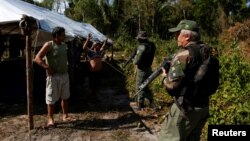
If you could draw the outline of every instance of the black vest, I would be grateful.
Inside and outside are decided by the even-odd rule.
[[[151,66],[153,62],[155,52],[156,48],[154,44],[155,43],[150,42],[146,42],[141,44],[145,46],[145,51],[144,51],[140,60],[138,63],[138,68],[140,69],[147,68],[151,68]]]

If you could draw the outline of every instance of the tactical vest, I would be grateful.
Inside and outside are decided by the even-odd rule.
[[[175,98],[182,107],[183,108],[187,111],[191,108],[197,106],[207,106],[208,104],[209,96],[214,93],[217,89],[219,84],[219,64],[218,60],[210,56],[211,47],[209,47],[203,44],[194,44],[187,47],[190,57],[190,61],[185,70],[185,76],[180,86],[176,92]]]
[[[140,60],[138,63],[138,68],[141,69],[146,68],[150,68],[152,64],[153,61],[156,48],[154,44],[155,43],[150,42],[146,42],[141,44],[145,46],[145,51],[144,51]]]

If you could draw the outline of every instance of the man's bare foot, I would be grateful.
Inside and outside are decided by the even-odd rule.
[[[66,122],[75,122],[77,119],[67,116],[68,117],[63,117],[63,121]]]
[[[55,128],[56,127],[53,119],[49,119],[47,125],[48,128]]]

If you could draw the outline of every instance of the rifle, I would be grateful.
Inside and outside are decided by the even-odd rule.
[[[135,56],[137,51],[137,49],[138,48],[134,49],[128,60],[124,63],[123,67],[125,68],[128,64],[129,63],[130,63]]]
[[[135,97],[136,96],[149,84],[161,73],[162,69],[163,68],[167,70],[169,70],[171,61],[168,57],[168,59],[166,58],[165,58],[163,63],[147,78],[139,87],[138,89],[139,89],[136,93]]]

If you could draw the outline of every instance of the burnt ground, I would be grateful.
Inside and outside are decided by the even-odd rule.
[[[136,113],[133,111],[134,103],[125,87],[126,83],[126,78],[112,69],[106,69],[102,78],[100,91],[98,93],[98,102],[92,103],[88,101],[88,91],[87,76],[82,76],[82,81],[74,84],[74,91],[69,101],[69,108],[70,116],[77,118],[77,121],[72,123],[66,122],[62,122],[61,117],[61,110],[59,102],[55,104],[55,113],[54,117],[57,124],[56,128],[46,128],[47,120],[47,116],[46,105],[43,96],[35,96],[38,97],[43,97],[38,100],[35,100],[33,106],[34,118],[34,129],[29,131],[28,126],[27,106],[25,102],[12,102],[1,100],[0,105],[0,141],[27,141],[25,140],[37,141],[100,141],[156,141],[160,129],[160,125],[164,118],[165,111],[163,109],[156,112],[149,108],[145,108],[142,112]],[[42,88],[34,91],[33,95],[38,95],[39,92],[43,93]],[[19,90],[12,92],[7,94],[11,94]],[[110,68],[110,66],[106,66],[106,68]]]

